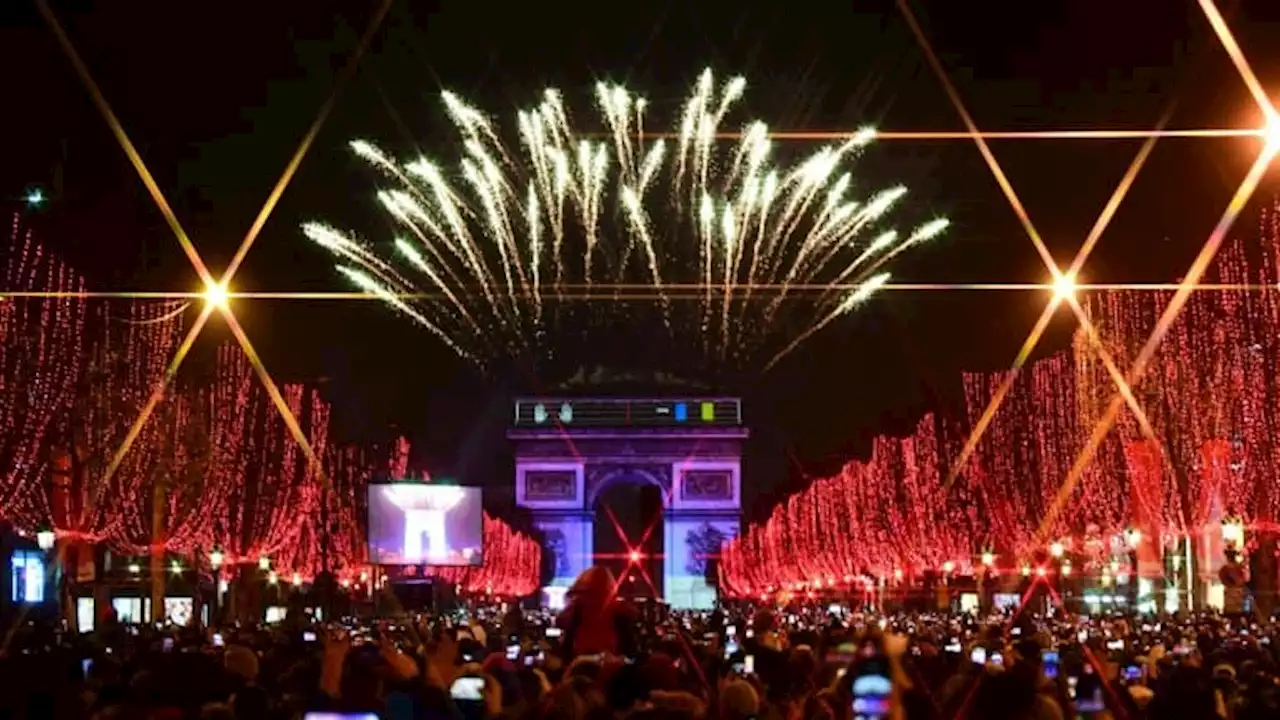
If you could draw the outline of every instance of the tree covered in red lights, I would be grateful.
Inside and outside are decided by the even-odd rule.
[[[50,509],[41,482],[51,474],[50,440],[57,435],[61,418],[73,398],[83,356],[85,305],[74,298],[34,298],[0,295],[0,509],[5,517],[46,518]],[[29,292],[75,293],[84,290],[84,280],[39,244],[15,213],[9,235],[3,266],[3,290],[14,293]]]
[[[317,457],[312,464],[238,347],[221,347],[209,372],[169,378],[162,394],[156,394],[188,328],[191,304],[143,300],[87,302],[84,298],[12,298],[0,301],[0,518],[28,531],[48,525],[80,546],[102,542],[119,552],[136,555],[154,553],[203,558],[215,545],[223,551],[229,575],[267,555],[278,572],[310,579],[323,568],[350,575],[365,563],[364,494],[371,477],[393,470],[404,476],[409,444],[401,441],[388,452],[334,442],[330,434],[331,409],[317,389],[297,384],[283,384],[280,394]],[[537,586],[540,562],[536,543],[500,521],[485,518],[486,566],[444,574],[470,592],[525,594]],[[82,292],[84,281],[41,247],[15,218],[4,268],[4,288],[10,292]],[[150,406],[149,415],[133,434],[135,419]]]
[[[751,527],[738,539],[728,544],[722,553],[721,568],[726,585],[737,594],[752,594],[774,590],[841,586],[867,578],[936,571],[948,562],[955,562],[957,570],[971,566],[972,528],[983,520],[964,486],[944,493],[946,471],[940,464],[941,454],[935,416],[927,415],[919,421],[913,434],[905,438],[877,437],[868,460],[848,462],[838,475],[818,480],[777,507],[765,523]]]

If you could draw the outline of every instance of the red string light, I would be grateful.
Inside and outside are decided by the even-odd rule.
[[[1071,350],[1034,363],[1020,372],[948,497],[935,488],[939,457],[953,463],[959,449],[933,441],[931,420],[906,439],[878,439],[871,461],[849,463],[837,477],[820,479],[778,507],[766,522],[750,527],[722,553],[725,585],[735,594],[749,595],[829,585],[832,576],[884,575],[887,562],[908,574],[950,560],[964,573],[970,558],[988,548],[1022,557],[1042,551],[1043,537],[1062,537],[1088,568],[1106,561],[1126,529],[1140,530],[1145,545],[1210,532],[1223,517],[1237,517],[1256,529],[1274,529],[1280,513],[1280,495],[1274,469],[1280,465],[1280,379],[1272,360],[1280,354],[1280,207],[1263,212],[1260,243],[1233,242],[1225,248],[1203,282],[1238,288],[1194,293],[1135,392],[1155,437],[1148,439],[1133,413],[1127,411],[1085,470],[1064,512],[1050,529],[1039,527],[1099,415],[1116,390],[1096,342],[1100,342],[1121,367],[1128,367],[1173,293],[1149,291],[1116,291],[1091,294],[1083,304],[1099,334],[1098,340],[1079,332]],[[963,380],[969,423],[974,424],[1006,376],[1000,373],[966,373]]]
[[[85,319],[84,305],[71,299],[33,299],[0,296],[0,513],[28,527],[48,516],[49,508],[40,482],[51,474],[48,444],[56,436],[73,397],[83,361],[82,342]],[[12,222],[4,273],[4,289],[12,291],[78,292],[84,289],[84,280],[37,243],[16,213]]]
[[[312,579],[326,565],[344,579],[362,571],[367,577],[364,508],[366,488],[374,475],[406,476],[410,445],[402,438],[388,451],[335,444],[330,437],[331,408],[316,390],[298,384],[282,386],[282,394],[324,466],[327,483],[308,464],[242,352],[228,346],[218,349],[211,378],[178,378],[167,390],[109,480],[106,469],[174,356],[184,334],[184,302],[106,301],[89,307],[81,298],[0,298],[0,516],[27,531],[51,523],[61,535],[85,542],[102,542],[124,554],[169,553],[190,557],[221,547],[227,576],[267,555],[278,573]],[[535,540],[486,515],[484,567],[442,570],[440,575],[471,593],[522,595],[537,590],[541,552]],[[85,290],[83,280],[39,245],[15,216],[4,276],[6,290],[73,293]]]

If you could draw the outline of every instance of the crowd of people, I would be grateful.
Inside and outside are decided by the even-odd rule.
[[[1167,718],[1250,720],[1280,717],[1276,647],[1280,626],[1271,620],[1205,614],[1155,617],[1116,614],[1086,617],[1013,611],[990,614],[876,614],[833,604],[778,607],[726,606],[710,612],[671,612],[657,605],[636,606],[615,598],[607,572],[595,569],[579,580],[561,613],[491,606],[438,614],[316,623],[297,609],[274,626],[213,628],[104,625],[90,635],[72,637],[46,625],[28,622],[7,637],[0,655],[0,717],[22,718],[309,720],[404,718],[573,720],[697,718],[733,720],[972,718],[976,719]]]

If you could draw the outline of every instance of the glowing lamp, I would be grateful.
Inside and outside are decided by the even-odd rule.
[[[983,565],[989,567],[993,565],[995,561],[995,557],[993,553],[988,551],[983,553],[981,557],[981,561]]]
[[[52,549],[56,542],[56,535],[54,531],[46,528],[36,533],[37,546],[44,551],[48,551]]]
[[[1070,563],[1064,563],[1061,567],[1061,574],[1065,577],[1071,575],[1072,571],[1072,567]]]
[[[1023,577],[1028,577],[1031,573],[1031,569],[1029,565],[1024,565],[1021,569],[1021,573]]]
[[[1280,114],[1273,110],[1267,113],[1268,119],[1264,132],[1264,138],[1267,150],[1272,151],[1280,150]]]
[[[1142,532],[1137,529],[1131,529],[1126,532],[1126,542],[1130,548],[1136,548],[1142,543]]]
[[[1113,574],[1117,574],[1120,568],[1120,562],[1112,560],[1109,566],[1110,572]]]
[[[182,566],[180,562],[175,560],[171,564],[171,572],[176,575],[177,574],[181,574],[183,570]]]
[[[351,587],[351,581],[347,578],[343,578],[340,582],[341,587],[345,589]]]
[[[131,563],[128,567],[128,571],[132,574],[136,574],[140,573],[141,568],[139,564],[135,563]]]
[[[896,581],[900,581],[904,578],[904,573],[902,569],[894,569],[893,576]]]
[[[629,554],[629,558],[631,563],[639,563],[643,559],[643,555],[640,551],[636,550],[632,550]]]
[[[223,552],[220,548],[216,547],[209,553],[209,559],[210,567],[215,571],[220,569],[223,564],[225,557]]]
[[[947,561],[943,563],[942,568],[943,572],[948,574],[953,572],[955,568],[955,563],[951,561]]]
[[[1045,577],[1047,573],[1046,568],[1042,567],[1038,567],[1036,572],[1039,577]]]
[[[37,208],[44,204],[46,199],[44,193],[40,188],[36,187],[37,188],[31,188],[26,194],[25,201],[29,208]]]
[[[216,309],[224,310],[228,307],[229,299],[229,294],[228,289],[225,284],[211,282],[207,286],[202,296],[207,305],[211,306]]]
[[[267,578],[268,583],[273,585],[278,583],[278,574],[274,571],[270,571]]]
[[[300,573],[295,572],[292,577],[292,585],[297,587],[302,585],[302,578]]]
[[[269,570],[271,565],[271,561],[269,557],[265,555],[259,557],[258,564],[259,570],[265,571]]]
[[[1062,301],[1074,298],[1077,290],[1077,286],[1074,274],[1071,273],[1057,274],[1053,284],[1053,296],[1056,301]]]
[[[1061,542],[1055,541],[1050,546],[1049,551],[1051,556],[1055,558],[1061,558],[1064,554],[1065,550],[1064,546]]]
[[[1224,544],[1230,548],[1243,546],[1245,530],[1242,522],[1238,518],[1224,522],[1222,525],[1222,537]]]

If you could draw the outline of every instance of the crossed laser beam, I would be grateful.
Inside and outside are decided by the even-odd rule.
[[[1106,129],[983,132],[977,127],[912,13],[908,0],[898,0],[900,9],[966,127],[966,132],[879,132],[877,138],[889,140],[973,140],[1054,281],[1046,284],[895,284],[885,290],[971,290],[1056,288],[1064,283],[1074,289],[1164,289],[1176,292],[1126,377],[1100,343],[1096,330],[1071,292],[1055,292],[1021,348],[1011,370],[974,427],[960,457],[949,473],[948,486],[956,479],[1001,404],[1018,373],[1035,348],[1055,310],[1064,302],[1070,307],[1098,352],[1117,390],[1086,445],[1077,458],[1040,530],[1049,527],[1124,404],[1129,406],[1146,435],[1155,438],[1132,390],[1192,291],[1211,289],[1276,289],[1272,286],[1202,285],[1198,282],[1236,218],[1280,149],[1280,115],[1270,101],[1213,0],[1199,0],[1200,7],[1266,119],[1265,128],[1165,129],[1166,115],[1154,130]],[[1185,277],[1178,284],[1110,285],[1074,285],[1076,277],[1148,157],[1156,140],[1162,138],[1259,137],[1266,143]],[[106,470],[105,480],[114,474],[213,312],[221,313],[318,477],[328,483],[311,445],[231,309],[230,299],[271,299],[344,300],[375,299],[366,293],[234,293],[229,286],[306,154],[393,1],[382,3],[317,115],[221,277],[215,279],[185,231],[46,0],[37,0],[37,7],[172,231],[206,290],[201,293],[73,293],[77,297],[140,297],[204,299],[204,307]],[[1033,139],[1140,139],[1146,140],[1065,273],[1057,266],[986,141]],[[818,140],[848,136],[847,132],[775,132],[770,137],[786,140]],[[13,296],[65,296],[69,294],[9,293]],[[583,299],[599,299],[584,290]],[[637,289],[637,300],[649,295]]]
[[[384,19],[393,0],[385,0],[376,12],[296,150],[243,239],[230,263],[219,278],[214,277],[179,220],[58,19],[45,0],[37,0],[37,7],[94,103],[171,229],[205,289],[201,296],[205,301],[204,306],[105,470],[99,488],[106,487],[148,420],[213,312],[221,314],[308,462],[310,471],[329,490],[329,480],[309,440],[231,308],[229,286],[331,111],[337,97],[354,72],[369,43]]]
[[[1109,433],[1123,405],[1128,405],[1143,434],[1162,448],[1132,391],[1162,341],[1211,262],[1226,235],[1280,149],[1280,117],[1257,78],[1213,0],[1199,0],[1199,6],[1266,119],[1265,128],[1257,134],[1265,143],[1186,275],[1174,288],[1175,293],[1126,376],[1121,374],[1071,289],[1074,281],[1150,153],[1156,138],[1171,136],[1162,129],[1169,117],[1168,111],[1152,131],[1065,273],[1060,270],[1040,237],[986,141],[987,136],[978,129],[910,8],[909,0],[897,0],[901,12],[989,168],[1052,277],[1067,286],[1067,292],[1055,292],[1020,349],[1012,367],[975,424],[956,463],[949,472],[946,488],[954,482],[1003,402],[1016,377],[1038,343],[1059,303],[1068,303],[1117,388],[1086,443],[1076,457],[1035,535],[1042,539],[1070,497],[1105,436]]]

